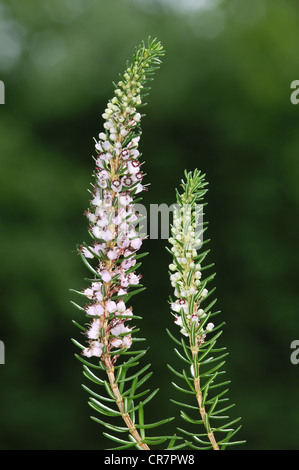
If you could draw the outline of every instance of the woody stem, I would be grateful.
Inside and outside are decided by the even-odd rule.
[[[143,442],[141,437],[139,433],[133,423],[131,419],[129,414],[124,410],[124,405],[122,397],[117,384],[115,380],[114,368],[112,364],[111,359],[108,355],[104,358],[103,356],[103,362],[107,369],[107,373],[110,385],[114,395],[116,399],[116,403],[118,407],[124,421],[130,433],[139,446],[143,450],[150,450],[150,448]]]
[[[197,402],[199,407],[200,414],[204,425],[206,429],[207,434],[210,441],[214,450],[220,450],[215,438],[208,420],[207,419],[205,407],[203,404],[202,393],[200,385],[200,383],[199,370],[196,374],[194,370],[194,384],[196,395]],[[192,356],[197,358],[197,351],[192,351]],[[194,359],[193,361],[193,365],[195,363]],[[199,369],[199,363],[198,365],[198,369]]]

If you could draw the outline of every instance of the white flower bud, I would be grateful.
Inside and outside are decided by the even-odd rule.
[[[201,294],[202,297],[206,297],[208,293],[208,290],[207,289],[203,289],[202,293]]]

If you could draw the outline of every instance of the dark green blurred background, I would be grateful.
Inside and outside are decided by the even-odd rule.
[[[113,92],[112,80],[117,80],[136,44],[150,35],[161,40],[167,52],[149,97],[141,144],[150,191],[143,197],[146,204],[174,203],[174,187],[178,185],[185,169],[199,168],[206,173],[209,184],[207,218],[210,222],[210,261],[216,263],[218,308],[222,313],[216,320],[227,322],[220,343],[228,346],[227,375],[231,380],[230,397],[236,404],[231,417],[242,416],[243,428],[238,437],[247,440],[246,449],[299,449],[298,367],[290,362],[290,343],[299,337],[298,307],[299,107],[290,103],[290,83],[299,78],[299,4],[294,0],[229,0],[225,1],[107,0],[0,0],[0,78],[6,85],[6,104],[0,106],[1,280],[1,304],[0,337],[6,347],[6,364],[0,366],[0,449],[99,449],[108,445],[101,435],[101,427],[88,418],[93,413],[87,404],[88,396],[79,384],[86,383],[70,337],[80,337],[71,320],[81,316],[69,303],[73,298],[68,288],[81,289],[87,273],[76,253],[76,244],[88,239],[84,211],[88,204],[88,189],[93,169],[93,139],[102,129],[102,113]],[[147,290],[133,301],[135,312],[145,317],[140,326],[150,348],[147,356],[154,373],[152,387],[160,386],[160,393],[149,410],[151,420],[175,414],[177,409],[168,401],[175,393],[169,382],[173,379],[165,364],[178,364],[165,328],[173,328],[167,302],[171,291],[167,271],[170,260],[164,246],[166,240],[151,240],[144,243],[144,249],[151,252],[143,263],[142,272]]]

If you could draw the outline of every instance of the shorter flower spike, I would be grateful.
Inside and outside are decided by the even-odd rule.
[[[175,388],[181,392],[185,392],[189,398],[193,396],[193,401],[187,401],[183,403],[172,400],[177,405],[191,409],[195,413],[195,417],[188,416],[185,412],[181,411],[182,418],[189,423],[202,425],[205,432],[194,433],[180,429],[190,447],[194,449],[210,449],[219,450],[231,445],[240,443],[240,441],[231,442],[231,438],[240,428],[235,429],[231,428],[240,418],[227,423],[222,413],[235,405],[227,405],[225,395],[227,391],[225,387],[229,382],[218,383],[218,377],[224,373],[221,369],[225,362],[223,358],[227,355],[226,348],[216,348],[216,341],[221,333],[220,329],[222,324],[216,326],[209,320],[219,313],[211,311],[217,300],[209,300],[215,288],[210,289],[210,281],[214,280],[215,274],[204,276],[205,271],[214,265],[202,265],[209,251],[201,250],[204,244],[203,235],[206,230],[206,224],[203,220],[204,197],[207,191],[205,177],[200,171],[185,173],[185,181],[182,181],[182,193],[177,192],[177,205],[174,214],[169,242],[173,247],[167,249],[173,258],[169,266],[170,281],[174,291],[174,299],[170,298],[170,306],[175,325],[179,327],[182,336],[180,341],[167,329],[169,336],[182,348],[182,352],[175,348],[178,357],[189,367],[180,372],[169,366],[172,371],[187,383],[187,391],[174,383]],[[207,440],[202,440],[201,436],[205,436]]]

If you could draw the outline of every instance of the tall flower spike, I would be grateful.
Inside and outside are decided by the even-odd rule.
[[[177,204],[171,229],[171,237],[169,241],[173,248],[167,248],[173,259],[169,267],[171,284],[174,289],[174,299],[170,299],[171,312],[182,336],[179,341],[168,329],[168,334],[172,339],[182,350],[175,349],[175,353],[189,366],[181,372],[169,366],[174,374],[184,380],[187,385],[187,390],[173,383],[175,388],[191,399],[182,403],[175,400],[171,400],[180,407],[186,407],[192,410],[195,416],[190,417],[185,411],[181,410],[181,417],[189,423],[204,426],[201,432],[179,429],[185,437],[187,445],[194,449],[206,449],[223,450],[229,445],[238,444],[245,441],[238,441],[232,442],[231,439],[241,427],[233,428],[240,418],[227,422],[228,417],[222,414],[235,405],[228,405],[225,396],[228,389],[225,388],[229,381],[218,382],[218,378],[223,375],[222,367],[225,363],[224,358],[227,354],[226,348],[216,348],[216,340],[220,336],[222,324],[215,326],[211,320],[220,312],[211,312],[216,300],[209,301],[214,289],[209,288],[210,281],[214,279],[215,273],[204,277],[204,273],[214,265],[203,266],[203,262],[210,250],[202,251],[201,247],[210,240],[203,241],[203,235],[206,229],[206,223],[202,223],[203,211],[203,197],[207,191],[204,176],[197,169],[192,173],[185,172],[186,181],[182,181],[183,194],[177,193]]]
[[[145,254],[137,254],[144,238],[139,227],[140,218],[134,208],[137,194],[145,189],[138,147],[141,132],[140,128],[141,114],[137,111],[142,105],[143,98],[148,90],[146,86],[158,68],[164,52],[160,42],[149,40],[147,46],[143,44],[136,48],[131,64],[127,64],[126,71],[115,86],[115,95],[109,102],[103,115],[104,121],[104,131],[100,133],[95,145],[97,152],[95,159],[96,167],[89,208],[85,213],[89,222],[89,233],[93,242],[89,244],[84,243],[79,249],[82,260],[94,276],[88,287],[79,293],[86,299],[84,307],[74,304],[86,314],[87,326],[74,322],[80,329],[85,337],[85,344],[72,340],[81,350],[81,355],[75,355],[83,363],[84,375],[106,391],[106,396],[99,395],[83,386],[91,395],[89,405],[104,417],[104,419],[92,418],[111,431],[129,433],[125,440],[108,433],[103,434],[114,441],[120,449],[136,448],[140,450],[148,450],[151,445],[167,441],[167,435],[157,438],[145,437],[143,406],[156,395],[158,389],[153,392],[139,390],[152,374],[148,370],[151,365],[146,365],[135,373],[126,374],[137,365],[147,351],[130,349],[133,343],[142,339],[134,336],[138,330],[131,324],[142,317],[133,314],[132,306],[128,303],[131,297],[145,289],[140,283],[141,275],[135,272],[141,263],[136,261]],[[105,417],[120,417],[125,422],[125,427],[106,423]],[[148,430],[172,419],[168,418],[145,426]],[[105,377],[99,377],[91,369],[101,372]]]

